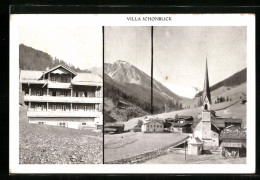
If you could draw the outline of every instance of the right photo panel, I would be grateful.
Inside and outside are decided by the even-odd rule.
[[[156,164],[246,164],[246,132],[247,124],[246,120],[247,70],[247,44],[246,39],[247,31],[246,27],[233,26],[220,26],[216,27],[210,26],[179,26],[174,27],[154,27],[153,46],[153,70],[154,103],[159,102],[164,109],[154,116],[155,121],[144,124],[143,133],[151,132],[151,127],[158,131],[157,125],[163,124],[164,128],[156,136],[153,143],[157,144],[157,148],[149,153],[153,154],[144,159],[143,163]],[[157,99],[156,93],[161,92],[158,83],[164,88],[169,90],[173,95],[163,99]]]

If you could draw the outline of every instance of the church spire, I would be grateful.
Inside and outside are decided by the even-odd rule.
[[[206,68],[205,73],[204,86],[202,95],[203,99],[204,102],[205,96],[207,97],[210,104],[211,104],[211,99],[210,90],[209,83],[208,72],[207,61],[207,57],[206,60]]]

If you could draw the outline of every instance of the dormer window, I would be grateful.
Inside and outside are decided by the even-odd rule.
[[[57,81],[56,77],[52,77],[51,80],[52,82],[56,83]]]
[[[204,109],[207,110],[208,110],[208,108],[207,104],[205,104]]]

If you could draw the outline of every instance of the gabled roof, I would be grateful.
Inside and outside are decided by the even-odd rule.
[[[143,122],[144,126],[146,124],[153,123],[157,123],[162,124],[165,122],[163,120],[155,119],[153,119],[149,120],[151,119],[147,120],[144,124]]]
[[[179,115],[179,119],[193,119],[193,116],[185,116],[181,115],[180,117]]]
[[[244,139],[245,141],[246,137],[246,130],[242,128],[235,126],[230,126],[221,131],[220,135],[220,139]]]
[[[124,124],[110,123],[105,123],[104,127],[111,128],[112,127],[116,128],[117,127],[124,127],[125,125]]]
[[[185,123],[172,123],[171,122],[172,126],[177,127],[189,126],[190,124],[190,126],[194,123],[187,122],[183,122]]]
[[[48,70],[44,72],[46,74],[51,72],[59,68],[62,68],[68,71],[76,76],[77,74],[77,73],[64,65],[59,65],[55,67]]]
[[[43,71],[39,71],[25,70],[21,70],[20,79],[23,80],[38,80],[42,77],[43,73]]]
[[[77,73],[67,67],[63,65],[59,65],[47,71],[39,71],[25,70],[21,70],[20,77],[20,82],[23,83],[42,84],[46,84],[47,82],[47,81],[42,79],[42,76],[47,73],[57,70],[58,68],[62,68],[68,71],[74,75],[76,76],[73,78],[71,83],[74,85],[78,85],[95,86],[102,86],[103,84],[102,78],[97,75],[90,73]],[[61,85],[61,83],[58,83],[53,85],[56,89],[56,86],[62,86],[59,88],[63,88],[64,85]],[[66,88],[70,88],[71,87],[66,87],[70,85],[65,84]]]
[[[20,77],[20,82],[23,83],[39,84],[45,84],[46,82],[46,81],[42,79],[43,71],[39,71],[25,70],[21,70]]]
[[[74,85],[86,85],[101,86],[103,85],[102,78],[99,76],[95,74],[89,73],[78,73],[76,77],[73,78],[71,83]]]

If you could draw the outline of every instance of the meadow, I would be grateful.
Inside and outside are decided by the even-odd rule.
[[[184,140],[189,137],[188,136],[187,134],[175,133],[144,133],[124,132],[126,133],[118,134],[106,134],[105,136],[104,147],[104,154],[105,162],[106,162],[128,158],[144,153],[152,151],[166,146],[172,144],[176,143],[179,141]]]
[[[103,157],[103,148],[102,133],[94,132],[91,130],[80,130],[54,126],[47,125],[31,124],[27,123],[26,110],[26,106],[20,106],[20,112],[19,135],[19,163],[22,164],[97,164],[102,163]]]

